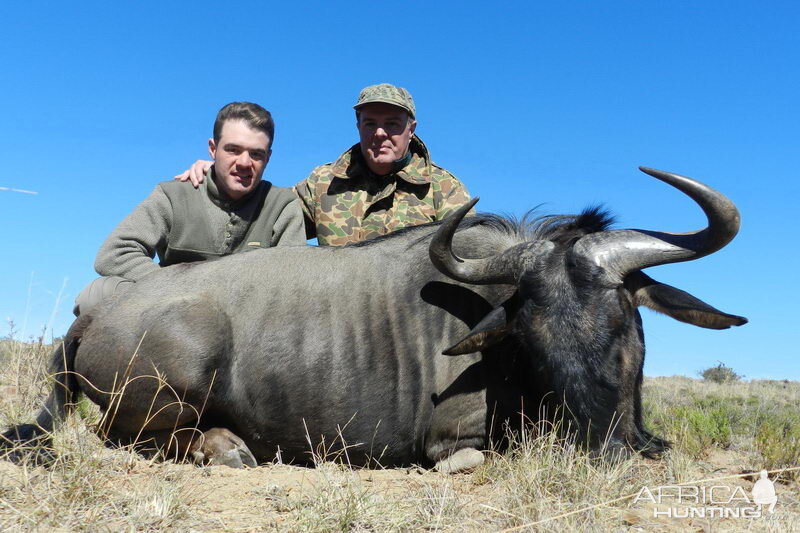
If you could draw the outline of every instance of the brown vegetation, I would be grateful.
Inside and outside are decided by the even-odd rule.
[[[278,464],[243,470],[147,460],[126,449],[107,449],[91,428],[99,422],[99,412],[86,403],[53,435],[57,461],[48,469],[30,464],[15,465],[0,459],[0,530],[108,530],[285,531],[432,530],[621,531],[800,530],[797,469],[775,474],[778,502],[774,515],[757,519],[735,518],[654,518],[652,504],[632,501],[642,486],[686,485],[742,487],[749,496],[755,478],[744,478],[741,474],[762,469],[777,470],[800,466],[800,383],[783,381],[703,381],[682,377],[645,379],[645,419],[654,432],[673,441],[674,449],[658,462],[636,456],[614,460],[597,458],[552,432],[529,433],[516,438],[505,454],[491,453],[487,463],[471,474],[443,475],[415,468],[378,470],[353,469],[324,457],[315,457],[317,468],[311,469]],[[3,339],[0,343],[0,427],[30,421],[49,386],[45,368],[52,346]]]

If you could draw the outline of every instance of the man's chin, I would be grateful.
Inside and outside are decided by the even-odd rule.
[[[225,191],[230,198],[234,200],[239,200],[243,198],[252,193],[255,188],[257,184],[251,184],[249,181],[247,184],[237,183],[232,187]]]
[[[377,165],[381,166],[386,165],[390,165],[394,163],[394,159],[392,154],[383,154],[378,157],[372,157],[370,161],[372,165]]]

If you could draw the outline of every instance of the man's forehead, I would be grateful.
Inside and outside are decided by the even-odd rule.
[[[239,119],[231,119],[224,122],[221,129],[220,136],[220,142],[230,142],[236,144],[244,143],[249,144],[255,143],[260,144],[264,143],[269,146],[270,141],[269,136],[263,131],[252,127],[243,120]]]

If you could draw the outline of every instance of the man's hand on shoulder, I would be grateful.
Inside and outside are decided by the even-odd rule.
[[[191,181],[192,185],[197,189],[204,180],[204,175],[213,164],[213,161],[201,160],[197,160],[189,169],[175,176],[174,179],[182,182]]]

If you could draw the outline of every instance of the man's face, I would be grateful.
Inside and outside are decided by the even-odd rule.
[[[407,112],[401,108],[393,105],[381,103],[373,103],[365,105],[359,109],[359,119],[357,125],[359,131],[361,151],[370,169],[377,174],[384,175],[391,172],[393,162],[401,158],[406,154],[411,139],[416,127],[416,121],[410,120]]]
[[[217,186],[233,200],[238,200],[253,192],[258,185],[271,155],[270,142],[269,136],[262,131],[250,128],[243,120],[228,120],[223,125],[219,141],[209,140],[209,152],[214,161],[214,166],[217,179]]]

